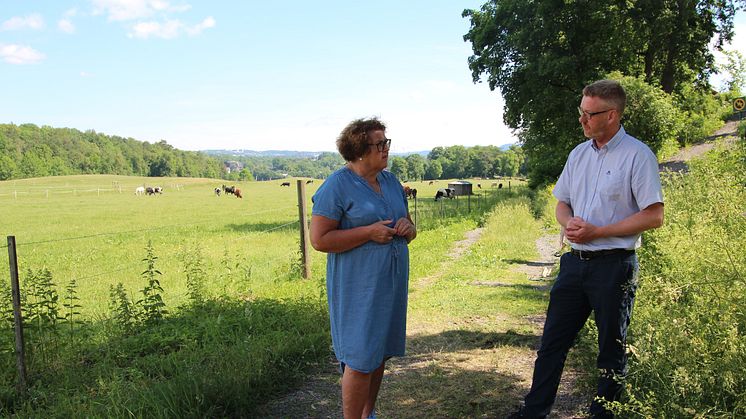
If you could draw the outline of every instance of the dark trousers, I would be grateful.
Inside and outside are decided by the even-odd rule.
[[[598,348],[597,365],[600,371],[597,390],[597,396],[609,401],[618,400],[622,387],[621,380],[626,373],[626,339],[637,283],[637,256],[631,251],[584,260],[567,252],[561,257],[559,274],[552,288],[543,334],[535,365],[531,390],[527,395],[523,412],[526,417],[543,417],[549,414],[555,399],[566,357],[579,332],[593,310],[598,332]],[[599,402],[593,401],[590,410],[592,417],[612,417]]]

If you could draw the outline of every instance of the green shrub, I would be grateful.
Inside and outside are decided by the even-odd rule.
[[[659,88],[647,84],[642,77],[637,78],[628,76],[622,76],[620,72],[610,73],[609,77],[619,81],[625,89],[627,97],[627,105],[622,122],[626,131],[647,144],[656,154],[661,159],[667,158],[675,149],[676,139],[682,127],[683,116],[673,103],[672,98]]]
[[[690,84],[684,84],[680,92],[673,95],[674,105],[681,111],[683,118],[678,135],[679,145],[686,146],[702,140],[718,129],[723,125],[723,120],[718,117],[719,111],[725,106],[725,102],[721,101],[719,95],[713,95],[709,90],[703,91]]]

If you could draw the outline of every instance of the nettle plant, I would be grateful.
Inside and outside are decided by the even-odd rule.
[[[146,268],[141,275],[147,282],[146,286],[141,290],[142,298],[135,301],[129,297],[127,291],[121,282],[110,288],[110,308],[112,312],[112,318],[124,331],[130,331],[136,326],[143,323],[155,323],[160,321],[168,312],[162,297],[164,291],[157,276],[162,274],[156,267],[157,256],[150,241],[146,247],[146,256],[142,261],[146,263]]]

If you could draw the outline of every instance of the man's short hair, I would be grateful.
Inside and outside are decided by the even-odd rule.
[[[582,91],[583,96],[598,97],[605,101],[615,108],[620,114],[623,114],[626,104],[626,94],[624,89],[618,81],[606,79],[597,81],[586,86]]]

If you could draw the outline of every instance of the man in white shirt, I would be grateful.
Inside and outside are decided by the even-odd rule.
[[[612,417],[598,398],[608,401],[618,400],[622,387],[621,381],[626,373],[626,337],[636,290],[638,266],[635,250],[641,245],[640,234],[649,229],[660,227],[663,222],[663,199],[656,157],[646,145],[626,133],[620,122],[627,102],[622,85],[612,80],[601,80],[586,86],[578,110],[585,137],[589,140],[579,145],[571,152],[552,194],[558,199],[556,218],[563,227],[572,249],[560,258],[560,271],[552,289],[540,348],[536,359],[531,390],[525,398],[525,405],[510,417],[543,418],[549,414],[554,401],[567,354],[577,335],[592,312],[599,332],[597,365],[600,372],[596,398],[591,405],[590,413],[593,418]]]

